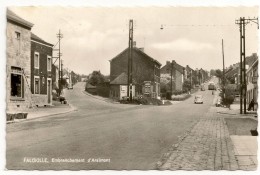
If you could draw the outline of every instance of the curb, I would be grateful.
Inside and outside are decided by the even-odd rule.
[[[23,122],[26,121],[33,120],[45,117],[49,116],[47,117],[49,117],[57,115],[69,113],[77,110],[77,108],[72,105],[68,105],[70,106],[70,110],[62,112],[51,114],[41,115],[43,116],[33,118],[21,119],[16,120],[12,121],[7,121],[6,124],[17,123]]]

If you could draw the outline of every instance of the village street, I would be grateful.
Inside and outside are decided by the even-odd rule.
[[[75,85],[73,90],[67,90],[66,95],[69,102],[77,107],[77,111],[70,113],[36,119],[7,125],[7,134],[6,138],[7,144],[7,165],[7,169],[64,169],[76,170],[83,169],[156,169],[156,163],[167,150],[172,145],[178,142],[178,137],[183,135],[186,130],[190,129],[193,125],[203,114],[207,112],[212,105],[214,96],[210,90],[196,92],[204,96],[204,104],[194,104],[194,94],[188,99],[179,103],[168,106],[136,105],[128,105],[111,103],[97,99],[83,93],[84,82]],[[85,162],[79,163],[53,163],[51,158],[58,159],[70,158],[73,159],[85,159]],[[48,162],[36,163],[28,162],[27,158],[41,158]],[[103,159],[107,162],[87,162],[91,159]]]

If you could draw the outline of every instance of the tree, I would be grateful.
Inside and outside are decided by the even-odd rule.
[[[221,70],[219,69],[216,70],[216,75],[215,73],[216,77],[223,79],[221,78],[223,78],[223,74]]]
[[[186,92],[190,90],[191,90],[191,82],[187,80],[185,80],[183,84],[183,91]]]
[[[89,83],[94,86],[95,86],[99,84],[104,82],[104,79],[105,81],[104,75],[102,75],[100,71],[93,71],[91,75],[90,76],[88,83]]]
[[[215,76],[216,74],[216,70],[212,69],[210,71],[210,76]]]

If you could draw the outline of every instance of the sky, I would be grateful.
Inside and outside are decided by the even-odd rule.
[[[226,66],[239,62],[240,47],[239,32],[239,26],[235,24],[235,20],[241,17],[256,17],[258,14],[258,7],[60,7],[56,6],[49,7],[31,6],[29,7],[9,7],[12,11],[21,17],[33,23],[32,32],[44,40],[53,44],[56,44],[58,40],[56,35],[60,29],[64,37],[61,41],[61,49],[64,66],[77,73],[84,74],[88,74],[95,70],[100,70],[102,74],[109,75],[110,69],[109,61],[118,54],[128,47],[128,29],[130,19],[134,19],[134,39],[137,43],[137,47],[144,47],[145,53],[157,60],[163,65],[169,60],[174,60],[182,66],[188,65],[193,68],[202,68],[207,70],[219,68],[222,68],[222,48],[221,41],[224,40],[224,46],[225,62]],[[246,50],[247,56],[257,52],[258,47],[257,26],[253,23],[246,25]],[[55,51],[53,56],[57,56]],[[163,25],[163,29],[159,28]]]

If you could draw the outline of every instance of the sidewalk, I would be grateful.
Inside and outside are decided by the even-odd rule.
[[[227,117],[240,118],[250,118],[256,120],[258,120],[256,116],[257,116],[257,111],[247,111],[247,114],[240,114],[240,110],[238,109],[232,109],[220,107],[218,107],[217,112],[217,113]]]
[[[161,170],[256,170],[257,166],[256,155],[256,151],[255,147],[257,144],[256,137],[250,136],[235,136],[237,137],[230,136],[229,131],[226,124],[225,118],[223,116],[216,114],[220,110],[216,107],[211,107],[209,111],[188,131],[184,135],[179,141],[179,142],[171,147],[168,152],[164,154],[160,162],[157,163],[157,168]],[[242,153],[250,152],[250,155],[242,157],[238,150],[243,150]],[[245,140],[248,141],[245,146]]]
[[[67,113],[71,112],[76,110],[76,109],[73,105],[67,104],[60,104],[60,102],[53,101],[53,105],[52,106],[40,107],[36,107],[29,109],[25,111],[22,112],[24,113],[28,113],[27,118],[28,119],[14,119],[14,121],[7,121],[7,124],[10,123],[26,121],[34,119],[43,117],[50,116]],[[19,112],[18,112],[16,113],[21,113]]]

